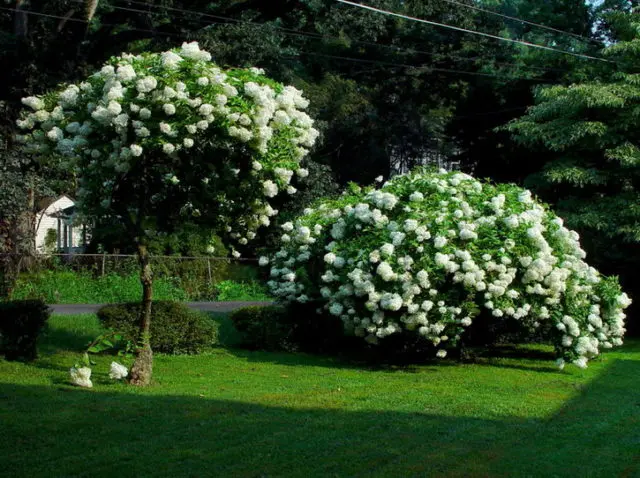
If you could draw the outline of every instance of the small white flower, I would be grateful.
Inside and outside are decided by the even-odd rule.
[[[136,144],[132,144],[130,147],[130,149],[132,156],[137,157],[141,156],[143,152],[143,148],[140,146]]]
[[[203,116],[207,116],[212,114],[214,107],[210,104],[204,104],[199,107],[199,113]]]
[[[267,197],[275,197],[278,193],[278,188],[276,184],[272,181],[271,180],[267,180],[263,182],[263,194]]]
[[[70,369],[70,375],[71,383],[78,386],[88,388],[92,388],[92,382],[90,379],[92,371],[90,367],[84,367],[76,368],[74,367]]]
[[[107,107],[107,110],[113,115],[117,115],[121,113],[122,109],[122,108],[121,104],[116,101],[110,101]]]
[[[585,369],[587,368],[587,359],[584,357],[579,357],[579,358],[573,361],[572,363],[578,367],[578,368]]]
[[[409,200],[412,202],[420,202],[424,200],[424,197],[422,193],[417,191],[415,192],[414,192],[409,196]]]
[[[128,375],[128,370],[125,366],[120,364],[116,362],[112,362],[111,364],[109,376],[111,379],[118,380],[126,378]]]
[[[445,237],[441,236],[436,236],[434,240],[434,246],[439,249],[445,246],[447,242],[447,240]]]
[[[184,60],[180,55],[178,55],[171,51],[161,53],[162,65],[169,69],[173,69],[177,68],[178,64]]]

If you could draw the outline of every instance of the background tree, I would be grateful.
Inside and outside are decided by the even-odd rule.
[[[456,114],[446,131],[454,138],[459,148],[457,158],[462,168],[481,177],[489,177],[497,181],[516,182],[521,183],[529,175],[538,171],[544,166],[545,157],[512,140],[507,132],[495,129],[522,114],[534,103],[533,90],[541,85],[566,84],[591,78],[603,71],[612,70],[607,63],[540,49],[493,40],[483,40],[470,47],[480,71],[495,76],[477,79],[469,84],[467,93],[457,104]],[[504,2],[484,0],[477,6],[486,10],[477,12],[475,29],[512,39],[548,46],[573,53],[598,56],[603,44],[591,33],[598,18],[593,9],[583,0],[559,1],[515,0]],[[525,19],[527,23],[520,22],[512,18]]]
[[[640,242],[640,134],[638,130],[638,112],[640,108],[640,34],[640,14],[626,14],[610,17],[612,36],[619,40],[604,51],[607,57],[617,65],[619,71],[602,80],[539,89],[536,93],[536,105],[530,108],[526,115],[510,123],[507,128],[519,142],[541,155],[546,155],[547,161],[542,171],[527,178],[527,183],[544,198],[555,203],[559,214],[573,227],[582,232],[585,245],[601,268],[609,273],[622,275],[625,288],[637,292],[640,285],[635,272],[640,265],[638,246]]]
[[[271,207],[270,200],[282,191],[295,195],[297,189],[290,183],[295,172],[304,177],[309,172],[298,166],[318,136],[309,116],[302,111],[309,104],[300,91],[269,80],[257,69],[223,71],[210,61],[212,56],[194,43],[184,43],[181,48],[160,54],[124,55],[112,58],[104,67],[79,85],[73,84],[43,96],[24,98],[23,103],[31,109],[17,123],[27,133],[19,138],[28,151],[46,158],[63,157],[79,178],[78,204],[85,215],[97,218],[119,218],[137,249],[143,289],[140,330],[141,345],[130,373],[131,382],[138,385],[148,385],[152,371],[152,353],[149,340],[153,280],[148,251],[150,240],[160,233],[175,233],[185,223],[199,222],[215,229],[235,243],[243,245],[255,237],[258,227],[268,224],[277,211]],[[233,248],[234,257],[241,255]]]

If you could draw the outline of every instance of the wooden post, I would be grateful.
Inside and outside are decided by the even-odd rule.
[[[70,256],[73,252],[73,226],[70,221],[69,223],[68,230],[69,237],[68,248],[68,253]]]
[[[102,258],[101,271],[101,276],[104,276],[105,274],[105,266],[106,256],[106,252],[103,252]]]
[[[57,217],[57,248],[56,252],[60,252],[62,249],[63,240],[62,235],[62,222],[60,217]]]
[[[208,275],[208,281],[210,288],[212,285],[212,275],[210,259],[208,258],[207,257]]]

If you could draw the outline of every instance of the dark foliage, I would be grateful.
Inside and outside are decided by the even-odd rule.
[[[152,318],[150,334],[151,347],[155,352],[170,354],[199,354],[217,343],[217,326],[205,315],[191,310],[183,304],[169,301],[154,301],[152,305]],[[97,315],[104,326],[123,334],[128,339],[137,342],[140,319],[140,303],[126,303],[105,306],[98,311]]]
[[[27,300],[23,301],[0,302],[0,351],[4,352],[6,360],[15,360],[19,359],[32,360],[37,357],[37,339],[50,316],[50,310],[44,302],[39,300]]]
[[[341,321],[331,316],[319,316],[316,312],[317,304],[310,303],[304,304],[295,303],[285,308],[278,306],[255,306],[247,307],[234,311],[230,316],[236,328],[244,335],[244,344],[247,348],[269,350],[301,351],[317,353],[337,352],[344,348],[344,341],[349,339],[345,337]]]

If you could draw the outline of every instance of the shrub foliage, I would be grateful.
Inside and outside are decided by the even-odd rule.
[[[291,329],[286,322],[286,309],[276,306],[251,306],[238,309],[231,313],[230,317],[237,330],[243,334],[243,345],[250,348],[270,350],[289,350],[291,341]]]
[[[197,354],[217,343],[217,328],[214,322],[203,314],[189,309],[186,305],[180,303],[168,301],[154,301],[152,305],[152,315],[153,319],[150,331],[150,339],[151,347],[157,352],[169,354]],[[127,303],[103,306],[97,313],[98,317],[104,326],[121,333],[129,340],[136,341],[138,337],[140,318],[140,303]]]
[[[624,331],[624,309],[631,301],[620,289],[617,279],[604,277],[587,264],[576,233],[564,227],[563,221],[532,197],[530,192],[511,185],[493,185],[480,182],[465,174],[421,170],[392,179],[379,189],[354,187],[339,199],[322,201],[293,222],[283,224],[282,247],[271,260],[271,291],[283,302],[321,301],[322,308],[342,320],[346,330],[372,343],[401,332],[415,333],[431,342],[441,358],[460,345],[460,340],[478,316],[488,314],[491,322],[515,321],[523,334],[546,330],[558,353],[560,367],[568,360],[582,367],[602,349],[621,344]],[[261,264],[266,265],[270,259],[262,257]]]
[[[243,346],[253,349],[295,351],[318,352],[337,352],[344,344],[344,336],[341,322],[336,317],[330,316],[316,317],[314,313],[317,304],[309,303],[290,303],[286,307],[278,306],[252,306],[241,308],[231,313],[230,317],[235,327],[243,336]]]
[[[37,339],[50,315],[50,310],[42,300],[25,300],[23,301],[0,302],[0,350],[3,351],[7,360],[25,359],[32,360],[37,357]]]

